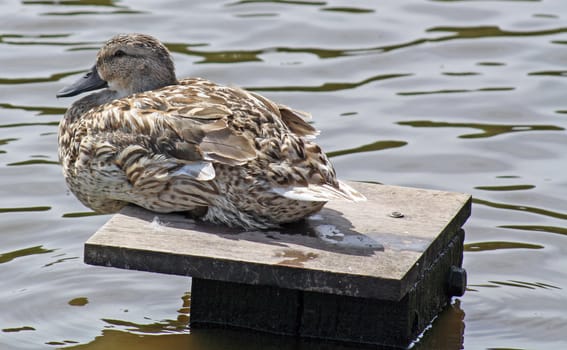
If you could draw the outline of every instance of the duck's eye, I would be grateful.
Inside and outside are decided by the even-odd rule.
[[[122,57],[126,55],[126,53],[125,52],[121,50],[117,50],[114,54],[114,57]]]

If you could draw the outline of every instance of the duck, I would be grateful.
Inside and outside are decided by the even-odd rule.
[[[257,93],[236,87],[218,84],[202,78],[177,79],[171,53],[158,39],[144,33],[118,34],[105,42],[97,53],[95,65],[75,82],[57,92],[56,97],[71,97],[87,92],[92,92],[72,103],[60,121],[58,133],[58,154],[67,186],[79,201],[97,213],[115,213],[130,204],[158,213],[182,212],[206,222],[251,230],[270,229],[301,220],[317,212],[330,200],[365,201],[365,196],[337,178],[334,167],[320,147],[313,141],[319,132],[311,125],[309,114],[272,101]]]

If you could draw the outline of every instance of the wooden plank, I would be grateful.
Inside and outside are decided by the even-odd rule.
[[[177,214],[157,214],[135,207],[128,207],[114,216],[85,243],[85,262],[90,264],[190,276],[198,278],[366,298],[373,298],[398,301],[403,298],[445,247],[470,215],[471,197],[466,194],[361,183],[350,184],[366,195],[369,200],[361,203],[331,202],[319,213],[299,224],[291,225],[280,231],[250,232],[196,222]],[[401,212],[403,217],[392,217],[391,212]]]

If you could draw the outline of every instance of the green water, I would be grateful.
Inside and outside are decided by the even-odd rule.
[[[349,348],[252,333],[221,330],[192,330],[188,327],[190,299],[188,278],[88,266],[82,262],[84,243],[109,217],[93,215],[67,192],[57,160],[57,124],[72,99],[55,99],[55,92],[92,65],[96,51],[105,40],[118,32],[145,32],[161,38],[173,53],[179,77],[198,76],[251,89],[277,101],[313,113],[315,126],[322,131],[317,142],[328,152],[341,178],[470,193],[474,196],[473,214],[466,225],[465,267],[469,274],[468,292],[438,318],[414,349],[567,349],[567,98],[567,2],[561,0],[535,1],[409,1],[122,1],[100,0],[22,1],[6,0],[0,6],[0,349],[338,349]]]

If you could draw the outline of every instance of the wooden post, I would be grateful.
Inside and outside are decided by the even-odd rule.
[[[276,231],[250,232],[196,222],[177,214],[159,215],[136,207],[128,207],[116,215],[85,243],[85,263],[172,274],[192,276],[191,327],[217,325],[244,328],[295,336],[400,347],[405,347],[421,333],[453,296],[463,294],[466,283],[465,274],[461,268],[464,234],[461,228],[470,215],[471,197],[465,194],[369,184],[350,183],[368,197],[368,202],[359,203],[331,202],[319,213],[302,222]]]

